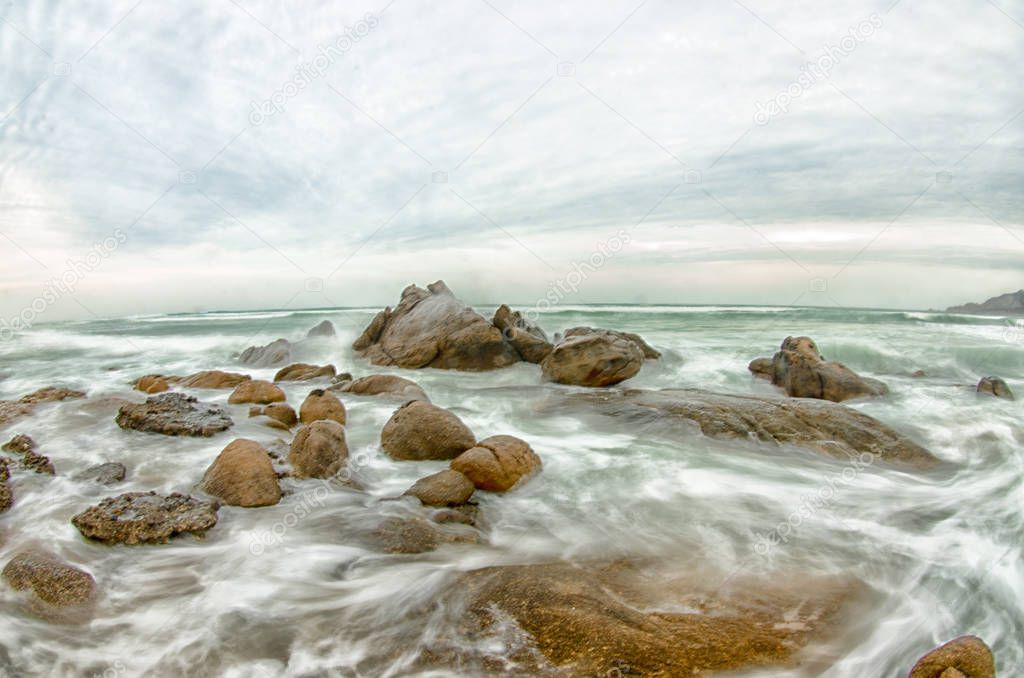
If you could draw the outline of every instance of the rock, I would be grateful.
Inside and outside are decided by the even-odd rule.
[[[460,455],[451,462],[450,467],[466,476],[477,489],[494,492],[505,492],[524,479],[531,476],[541,469],[541,460],[525,441],[508,435],[496,435],[480,441],[473,447]]]
[[[429,398],[420,386],[413,381],[396,375],[382,374],[374,374],[342,384],[337,390],[358,395],[391,397],[404,400],[423,400],[429,402]]]
[[[425,505],[443,507],[461,505],[467,502],[474,492],[474,484],[464,474],[448,469],[420,479],[407,490],[403,495],[416,497]]]
[[[316,420],[309,425],[300,429],[291,444],[288,459],[294,470],[293,475],[298,478],[330,478],[338,473],[347,460],[348,452],[344,427],[333,419]]]
[[[34,450],[36,446],[35,441],[29,436],[25,434],[17,434],[0,447],[4,451],[11,452],[16,454],[23,455]]]
[[[88,608],[95,599],[95,580],[89,573],[74,567],[51,555],[33,551],[23,551],[14,556],[7,564],[0,575],[16,591],[32,590],[35,599],[29,608],[45,617],[62,616],[55,611],[64,608]]]
[[[782,344],[781,348],[772,359],[771,381],[774,385],[782,387],[790,397],[823,399],[838,402],[857,397],[886,395],[888,387],[877,380],[861,377],[841,363],[825,360],[821,355],[814,341],[808,337],[787,337]],[[755,360],[751,365],[752,372],[756,362],[760,368],[764,364]]]
[[[293,408],[286,403],[270,403],[263,408],[262,414],[285,425],[287,429],[298,423],[298,418]]]
[[[346,424],[346,411],[344,405],[332,392],[321,389],[316,389],[310,392],[300,407],[299,420],[305,424],[320,420],[332,420],[342,425]]]
[[[983,640],[975,636],[968,635],[957,638],[927,653],[919,659],[909,673],[908,678],[953,678],[959,676],[970,678],[995,678],[996,674],[994,658],[991,650]]]
[[[372,547],[394,554],[416,554],[430,552],[445,544],[475,544],[480,542],[479,532],[455,524],[450,528],[443,527],[419,517],[388,517],[381,521],[375,529],[365,534],[365,538]]]
[[[511,343],[523,360],[532,363],[539,364],[551,351],[553,347],[543,330],[526,319],[517,311],[512,311],[508,306],[503,304],[496,311],[492,320],[492,324],[501,331],[507,341]]]
[[[634,343],[641,351],[646,359],[657,359],[661,357],[661,353],[652,347],[638,334],[626,332],[581,326],[567,329],[563,335],[563,339],[580,336],[585,336],[595,334],[607,334],[625,339]]]
[[[166,378],[161,375],[147,375],[142,377],[134,383],[134,388],[145,393],[152,394],[163,392],[169,390],[170,386]]]
[[[395,460],[445,460],[452,459],[475,445],[475,435],[454,413],[423,401],[415,400],[406,403],[396,410],[384,427],[381,434],[381,443],[384,451]]]
[[[334,337],[337,333],[335,327],[332,322],[328,320],[324,320],[312,328],[307,333],[306,338],[327,337]]]
[[[294,363],[278,371],[274,377],[274,382],[287,381],[305,381],[325,377],[329,378],[336,376],[336,368],[332,365],[319,366],[305,363]]]
[[[115,462],[110,462],[91,467],[82,472],[74,477],[75,480],[84,481],[92,481],[100,484],[107,485],[115,484],[124,480],[126,476],[126,468],[123,464]]]
[[[921,469],[936,467],[942,463],[927,450],[875,419],[854,409],[829,402],[781,397],[720,394],[694,389],[675,389],[653,390],[629,389],[624,391],[572,394],[563,401],[569,411],[585,413],[595,412],[616,419],[616,429],[641,430],[648,435],[655,433],[690,436],[696,423],[702,434],[711,438],[754,440],[774,445],[791,444],[843,460],[868,454],[885,462]]]
[[[923,370],[918,369],[913,372],[910,376],[916,379],[925,378],[928,374]]]
[[[0,513],[6,512],[13,503],[13,494],[8,483],[10,476],[10,472],[8,466],[8,462],[6,458],[0,457]]]
[[[55,474],[54,466],[48,458],[35,452],[35,441],[26,434],[17,434],[0,449],[21,455],[21,466],[40,474],[51,475]]]
[[[736,593],[739,583],[730,583],[729,591],[703,590],[699,581],[689,581],[677,571],[653,573],[640,572],[627,562],[607,565],[556,563],[490,567],[470,571],[457,578],[449,590],[451,598],[438,603],[460,615],[469,637],[459,643],[462,648],[489,646],[518,649],[505,656],[502,673],[513,675],[622,676],[702,676],[756,667],[791,668],[795,654],[814,639],[833,633],[847,600],[856,593],[856,585],[839,580],[801,577],[799,584],[757,582]]]
[[[990,395],[1009,400],[1015,400],[1014,394],[1004,380],[998,377],[984,377],[979,382],[976,389],[977,393]]]
[[[191,533],[199,537],[216,524],[218,505],[177,493],[164,496],[151,492],[132,492],[105,499],[72,518],[72,523],[87,538],[109,543],[137,544],[142,543],[165,543],[176,534]]]
[[[771,358],[762,357],[755,359],[749,363],[748,368],[753,375],[760,378],[771,380],[774,372],[774,365]]]
[[[37,404],[49,402],[54,402],[85,397],[85,392],[59,387],[46,387],[24,396],[14,401],[0,401],[0,427],[14,420],[27,415],[31,413]]]
[[[563,384],[593,387],[611,386],[634,376],[638,373],[644,361],[644,354],[641,348],[632,340],[611,332],[604,331],[567,337],[555,345],[552,351],[540,365],[545,379]]]
[[[520,361],[519,353],[494,325],[455,297],[443,281],[436,281],[425,290],[412,284],[404,290],[399,305],[392,311],[386,309],[377,315],[352,346],[375,365],[390,365],[413,369],[427,367],[473,371],[481,371],[505,367]]]
[[[160,433],[165,435],[180,436],[209,437],[231,427],[233,422],[222,407],[200,402],[194,397],[181,393],[168,393],[150,397],[144,403],[121,406],[115,422],[124,429]]]
[[[247,507],[271,506],[278,503],[282,495],[276,474],[267,451],[256,441],[245,439],[237,439],[226,446],[207,470],[200,485],[204,491],[220,499],[228,505]]]
[[[208,370],[199,372],[183,378],[175,378],[178,385],[187,388],[216,389],[234,389],[243,383],[251,380],[251,376],[245,374],[226,372],[218,370]]]
[[[262,380],[248,380],[238,385],[228,398],[228,402],[232,404],[240,404],[249,403],[266,404],[285,401],[286,397],[284,391],[270,382]]]
[[[290,363],[292,356],[292,344],[284,338],[280,338],[262,347],[250,346],[241,353],[238,358],[241,363],[255,367],[274,367]]]

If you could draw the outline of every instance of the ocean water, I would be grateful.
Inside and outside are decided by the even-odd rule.
[[[918,655],[965,632],[983,637],[994,650],[1001,676],[1024,675],[1024,403],[976,396],[972,387],[982,375],[999,375],[1024,396],[1024,332],[1005,319],[913,312],[803,308],[578,306],[541,314],[540,322],[550,334],[579,324],[638,332],[665,354],[624,385],[641,388],[692,387],[731,393],[773,394],[774,387],[752,378],[745,366],[754,357],[771,355],[786,335],[812,335],[825,355],[890,385],[890,396],[849,404],[912,437],[948,463],[940,472],[923,473],[876,466],[843,476],[844,462],[793,449],[685,435],[670,437],[574,416],[552,405],[573,388],[541,383],[539,368],[525,364],[490,373],[391,370],[369,366],[349,346],[377,309],[247,312],[157,316],[40,325],[0,344],[0,398],[14,398],[50,384],[87,390],[89,400],[48,405],[0,430],[0,439],[28,432],[58,469],[55,477],[19,475],[14,482],[15,506],[0,518],[0,563],[25,546],[41,545],[94,574],[101,594],[92,622],[78,626],[56,625],[25,614],[8,588],[0,591],[0,668],[9,675],[447,676],[459,671],[414,669],[417,653],[454,634],[453,620],[431,611],[438,596],[461,572],[489,565],[640,557],[699,571],[798,582],[805,576],[842,575],[861,581],[871,602],[843,632],[814,648],[823,664],[731,673],[735,676],[904,676]],[[193,492],[208,465],[231,439],[247,436],[268,444],[288,437],[247,419],[247,406],[228,406],[237,426],[208,440],[122,432],[103,396],[143,399],[129,384],[144,373],[187,374],[204,369],[243,371],[268,380],[276,370],[244,368],[232,357],[247,346],[283,337],[298,339],[322,319],[335,323],[339,337],[306,341],[295,359],[334,365],[357,376],[390,371],[416,380],[436,404],[452,409],[481,437],[505,432],[527,440],[544,461],[544,472],[506,496],[478,494],[486,540],[480,544],[452,544],[423,555],[384,555],[351,538],[346,526],[384,507],[418,478],[444,468],[444,462],[395,462],[379,451],[379,433],[397,403],[341,394],[349,413],[350,466],[365,491],[285,479],[282,503],[261,509],[221,508],[219,523],[201,541],[187,536],[162,546],[110,547],[83,541],[70,517],[105,496],[143,490]],[[71,479],[75,473],[107,460],[128,466],[127,481],[111,488]],[[800,505],[839,477],[828,502],[793,522]],[[312,384],[283,386],[296,409]],[[229,391],[198,391],[203,400],[225,404]],[[765,537],[787,525],[785,540],[764,549]]]

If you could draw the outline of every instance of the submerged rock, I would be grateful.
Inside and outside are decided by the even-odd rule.
[[[36,444],[32,438],[24,434],[17,434],[0,448],[6,451],[21,455],[21,466],[37,473],[47,475],[55,475],[55,469],[48,457],[35,452]]]
[[[286,339],[280,338],[262,347],[252,346],[245,349],[238,357],[241,363],[255,367],[275,367],[287,364],[291,361],[293,345]]]
[[[382,374],[374,374],[341,384],[336,390],[357,395],[372,396],[383,396],[406,400],[423,400],[429,402],[429,398],[423,390],[416,382],[396,375]]]
[[[994,658],[991,650],[983,640],[975,636],[967,635],[957,638],[933,650],[921,657],[910,671],[908,678],[995,678],[996,674]]]
[[[283,390],[270,382],[263,380],[249,380],[238,385],[228,398],[228,402],[232,404],[243,404],[247,403],[266,404],[286,401],[286,396]]]
[[[305,424],[320,420],[331,420],[345,426],[347,416],[345,408],[341,401],[331,391],[316,389],[310,392],[300,407],[299,420]]]
[[[177,378],[172,378],[172,382],[182,387],[189,388],[212,389],[233,389],[245,382],[251,380],[251,375],[227,372],[219,370],[206,370],[185,377]]]
[[[237,439],[226,446],[207,470],[201,484],[202,489],[229,505],[245,507],[257,507],[277,504],[281,497],[281,490],[270,457],[265,448],[256,441],[245,439]]]
[[[26,416],[32,412],[36,405],[48,402],[56,402],[70,399],[85,398],[85,392],[59,387],[45,387],[13,401],[6,401],[0,400],[0,427],[21,417]]]
[[[143,543],[165,543],[176,534],[191,533],[199,537],[216,524],[218,505],[177,493],[164,496],[151,492],[132,492],[108,498],[73,517],[72,522],[84,537],[110,543],[136,544]]]
[[[330,478],[337,474],[348,459],[348,450],[344,427],[336,421],[325,419],[316,421],[300,429],[291,444],[288,459],[294,468],[293,475],[298,478]]]
[[[712,438],[753,440],[775,444],[794,444],[838,459],[847,459],[865,454],[883,461],[921,469],[935,467],[942,463],[932,453],[874,418],[848,407],[830,402],[780,397],[720,394],[694,389],[675,389],[653,390],[629,389],[625,391],[572,394],[564,401],[570,410],[577,412],[594,412],[615,418],[632,428],[692,435],[695,423],[702,434]]]
[[[544,378],[557,383],[591,387],[602,387],[614,385],[634,376],[639,372],[645,359],[643,350],[633,341],[617,333],[605,331],[578,334],[565,338],[554,346],[553,351],[540,363]]]
[[[786,337],[780,349],[772,358],[770,376],[773,384],[782,388],[790,397],[820,399],[839,402],[858,397],[886,395],[889,389],[879,380],[861,377],[841,363],[825,360],[813,340],[808,337]],[[749,370],[758,374],[757,370],[768,371],[763,360],[756,360],[750,364]]]
[[[377,314],[352,347],[376,365],[390,365],[413,369],[427,367],[473,371],[482,371],[505,367],[520,361],[520,355],[498,328],[456,297],[443,281],[438,281],[423,289],[412,284],[403,291],[400,302],[393,311],[389,308]]]
[[[74,477],[75,480],[84,481],[92,481],[100,484],[107,485],[115,484],[124,480],[127,470],[123,464],[116,462],[110,462],[91,467],[82,472]]]
[[[28,609],[43,617],[66,619],[67,615],[65,608],[80,608],[84,615],[95,598],[95,580],[89,573],[74,567],[51,555],[33,551],[24,551],[16,555],[9,561],[0,574],[12,589],[19,591],[31,590],[34,598]]]
[[[451,462],[450,467],[466,476],[477,489],[494,492],[506,492],[522,480],[538,472],[541,467],[541,460],[526,441],[507,435],[496,435],[480,441],[473,447],[460,455]]]
[[[233,422],[222,407],[198,401],[195,397],[180,393],[167,393],[148,398],[144,403],[124,405],[120,408],[116,421],[121,428],[177,436],[209,437],[231,427]]]
[[[305,381],[320,378],[330,378],[336,376],[336,369],[334,365],[330,365],[320,366],[312,364],[302,363],[294,363],[279,370],[274,377],[274,382],[287,381]]]
[[[413,516],[403,517],[394,516],[383,519],[375,528],[364,533],[363,538],[371,547],[393,554],[416,554],[430,552],[446,544],[475,544],[480,542],[480,536],[477,531],[461,525],[451,524],[442,526],[420,517]]]
[[[471,430],[453,413],[424,401],[414,400],[403,405],[395,411],[382,430],[381,443],[383,450],[395,460],[446,460],[453,459],[475,445],[475,437]]]
[[[473,482],[462,473],[448,469],[422,478],[415,482],[404,494],[418,498],[424,505],[440,507],[455,506],[465,504],[471,497],[475,489]]]
[[[328,320],[324,320],[313,327],[307,332],[306,338],[329,337],[334,337],[337,333],[335,327],[332,322]]]
[[[501,331],[505,338],[512,344],[523,360],[532,363],[539,364],[552,350],[553,346],[542,329],[538,326],[528,321],[520,312],[511,310],[508,306],[503,304],[496,311],[492,320],[492,324]]]
[[[755,359],[748,364],[748,369],[754,376],[765,379],[772,380],[774,372],[774,364],[772,358],[763,357]]]
[[[979,382],[976,388],[977,393],[990,395],[1009,400],[1015,400],[1014,394],[1004,380],[998,377],[984,377]]]

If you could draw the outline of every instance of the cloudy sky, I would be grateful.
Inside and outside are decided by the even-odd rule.
[[[393,303],[404,284],[444,278],[467,301],[531,303],[567,277],[578,282],[566,302],[809,304],[918,308],[941,307],[1021,288],[1024,245],[1024,0],[838,2],[613,0],[527,3],[504,0],[313,2],[237,0],[111,0],[100,2],[0,0],[0,314],[8,318],[46,295],[46,319],[171,311]]]

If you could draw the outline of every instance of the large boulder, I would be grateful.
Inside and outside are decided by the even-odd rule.
[[[205,473],[201,485],[204,491],[220,499],[226,504],[244,507],[257,507],[277,504],[281,497],[281,491],[276,474],[266,449],[256,441],[245,439],[237,439],[225,447]]]
[[[505,367],[520,361],[520,356],[515,348],[492,323],[457,298],[443,281],[437,281],[425,289],[412,285],[403,290],[400,302],[394,310],[386,309],[377,315],[352,346],[374,364],[415,369],[427,367],[473,371],[481,371]]]
[[[635,333],[581,326],[566,329],[562,336],[564,340],[572,337],[585,336],[595,334],[607,334],[622,338],[632,342],[639,348],[644,355],[645,359],[657,359],[661,357],[661,353],[648,344],[641,336]]]
[[[403,495],[417,497],[424,505],[441,507],[463,505],[469,500],[475,489],[473,482],[462,473],[448,469],[417,480]]]
[[[306,338],[308,339],[322,337],[334,337],[337,333],[335,327],[332,322],[328,320],[324,320],[313,327],[307,332]]]
[[[245,382],[251,380],[251,375],[227,372],[219,370],[206,370],[184,377],[170,378],[171,382],[186,388],[211,389],[233,389]]]
[[[979,382],[976,388],[976,392],[980,394],[985,394],[1009,400],[1015,400],[1014,395],[1005,381],[998,377],[984,377]]]
[[[975,636],[967,635],[957,638],[927,653],[919,659],[909,673],[908,678],[995,678],[996,674],[994,658],[991,650],[983,640]]]
[[[84,537],[108,543],[136,544],[145,543],[165,543],[176,534],[191,533],[199,537],[216,524],[218,505],[177,493],[164,496],[151,492],[132,492],[105,499],[72,518],[72,522]]]
[[[879,421],[854,409],[830,402],[782,397],[720,394],[694,389],[672,389],[656,390],[629,389],[596,393],[575,393],[561,401],[567,412],[585,415],[596,413],[613,418],[616,430],[642,430],[647,435],[666,434],[672,437],[691,437],[696,429],[709,438],[750,440],[777,445],[795,445],[829,456],[848,461],[852,458],[874,460],[920,469],[936,467],[942,463],[932,453]],[[557,403],[550,409],[558,411]]]
[[[242,364],[260,368],[281,366],[291,362],[293,346],[287,339],[280,338],[264,346],[251,346],[247,348],[237,357]]]
[[[424,401],[415,400],[406,403],[396,410],[384,427],[381,434],[381,444],[384,451],[395,460],[451,460],[475,445],[475,437],[471,430],[453,413]]]
[[[232,404],[242,404],[247,403],[266,404],[286,401],[286,395],[281,388],[265,380],[249,380],[238,385],[228,398],[228,402]]]
[[[772,359],[771,379],[773,384],[782,388],[791,397],[820,399],[841,402],[853,398],[885,395],[889,389],[879,380],[861,377],[841,363],[825,360],[810,337],[787,337],[782,344],[781,348]],[[756,361],[749,366],[752,372],[767,370],[763,362]]]
[[[541,467],[541,460],[526,442],[516,437],[505,435],[496,435],[480,441],[473,447],[460,455],[451,462],[450,468],[465,475],[477,489],[495,492],[506,492],[522,480],[536,473]]]
[[[34,597],[28,608],[45,617],[63,617],[67,608],[79,608],[84,611],[95,600],[95,580],[89,573],[74,567],[49,554],[35,551],[23,551],[14,556],[3,569],[0,574],[12,589],[19,591],[31,590]]]
[[[336,376],[336,369],[334,365],[330,365],[321,366],[304,363],[294,363],[279,370],[274,377],[274,382],[289,381],[305,381],[320,378],[330,378]]]
[[[429,401],[428,397],[421,387],[414,381],[396,375],[384,374],[374,374],[338,385],[337,390],[357,395],[370,396],[382,396],[405,400],[420,400]]]
[[[499,329],[508,341],[512,344],[523,360],[532,363],[539,364],[551,351],[553,347],[543,330],[538,326],[528,321],[520,312],[511,310],[508,306],[503,304],[496,311],[492,320],[492,324]]]
[[[344,427],[336,421],[325,419],[316,421],[300,429],[291,444],[288,459],[293,468],[293,476],[300,478],[329,478],[338,473],[349,457]]]
[[[644,361],[644,352],[637,343],[617,333],[606,331],[598,331],[568,337],[559,342],[541,364],[544,379],[563,384],[592,387],[602,387],[614,385],[634,376],[639,372]]]
[[[331,391],[316,389],[310,392],[300,407],[299,419],[302,423],[307,424],[320,420],[332,420],[342,425],[346,425],[346,411],[342,402]]]
[[[231,427],[233,422],[222,407],[198,401],[195,397],[180,393],[166,393],[148,398],[144,403],[123,405],[119,411],[115,421],[121,428],[177,436],[209,437]]]
[[[37,405],[50,402],[57,402],[69,399],[85,398],[85,392],[61,387],[46,387],[12,401],[0,400],[0,427],[14,420],[30,414]]]

